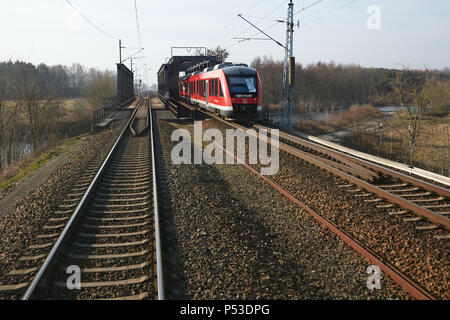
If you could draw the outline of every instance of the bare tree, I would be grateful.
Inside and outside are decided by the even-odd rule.
[[[406,76],[404,72],[399,72],[396,76],[390,83],[392,89],[396,110],[396,114],[401,124],[400,128],[393,128],[395,131],[407,138],[409,145],[409,163],[412,167],[413,161],[414,153],[419,137],[423,130],[423,119],[429,112],[432,102],[432,91],[434,79],[429,78],[424,80],[424,84],[418,83],[411,78]]]
[[[219,46],[214,49],[207,49],[206,55],[209,56],[220,56],[225,60],[230,54],[228,50]]]
[[[45,138],[44,134],[49,132],[46,129],[50,126],[55,114],[58,104],[55,99],[54,95],[48,86],[44,83],[42,83],[38,73],[24,65],[21,69],[21,82],[17,84],[17,102],[21,110],[23,111],[28,123],[28,134],[34,150],[38,148],[40,144]]]
[[[21,127],[19,124],[20,112],[16,101],[10,100],[8,98],[11,93],[11,85],[9,77],[10,69],[8,64],[6,67],[1,70],[0,77],[0,171],[13,163],[19,155],[20,151],[18,147],[18,142],[21,138]]]
[[[92,108],[100,108],[103,104],[104,99],[113,95],[116,89],[116,84],[115,80],[116,78],[114,73],[108,71],[102,72],[95,70],[90,70],[90,76],[88,81],[86,82],[84,90],[84,95],[86,99]]]

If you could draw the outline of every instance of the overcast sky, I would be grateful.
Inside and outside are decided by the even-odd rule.
[[[298,62],[305,64],[319,61],[356,64],[378,67],[441,68],[450,67],[450,0],[355,0],[324,0],[295,16],[295,21],[300,20],[300,28],[295,30],[294,53]],[[74,11],[65,0],[0,0],[0,60],[15,59],[38,63],[71,65],[74,61],[89,67],[114,70],[118,59],[118,38],[122,39],[124,46],[138,47],[138,40],[134,4],[134,0],[70,0],[80,11],[104,32],[111,36],[105,35],[89,24]],[[141,60],[150,68],[146,82],[155,83],[157,70],[171,54],[171,46],[200,46],[213,47],[220,45],[231,51],[228,61],[250,63],[254,57],[267,55],[279,60],[284,57],[284,49],[270,41],[255,41],[238,43],[233,37],[253,36],[256,31],[237,16],[240,12],[263,29],[274,24],[274,19],[286,19],[288,1],[274,0],[229,0],[225,1],[199,0],[138,0],[141,36],[146,58]],[[287,25],[281,23],[266,32],[284,44]],[[294,0],[296,12],[318,0]],[[123,52],[124,59],[135,52],[130,48]],[[176,50],[174,55],[188,55],[185,50]],[[268,20],[261,20],[266,15]]]

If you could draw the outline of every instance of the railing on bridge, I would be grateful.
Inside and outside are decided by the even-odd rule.
[[[102,107],[94,111],[94,125],[97,125],[108,117],[111,113],[107,112],[106,113],[105,107]]]
[[[135,97],[131,97],[123,103],[118,107],[117,106],[115,107],[110,104],[106,104],[102,107],[93,111],[93,125],[94,129],[96,127],[105,120],[109,117],[116,111],[128,106],[129,105],[134,101]]]

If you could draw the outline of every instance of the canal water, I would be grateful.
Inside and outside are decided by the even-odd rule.
[[[337,116],[346,112],[350,109],[345,108],[336,110],[332,113],[328,111],[321,112],[303,113],[293,113],[293,124],[299,123],[310,120],[319,122],[320,121],[328,121],[332,117]],[[269,116],[271,121],[277,122],[281,122],[282,118],[281,111],[275,112],[270,111]],[[395,107],[385,106],[387,107],[378,107],[377,109],[381,111],[382,113],[386,115],[396,111]]]

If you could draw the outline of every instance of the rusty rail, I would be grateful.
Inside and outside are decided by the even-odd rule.
[[[308,154],[280,141],[279,146],[280,150],[296,156],[340,177],[368,191],[389,202],[394,203],[405,209],[409,210],[418,216],[424,217],[436,225],[444,228],[450,231],[450,219],[446,217],[398,196],[386,190],[379,188],[372,184],[361,179],[370,181],[373,175],[364,172],[368,169],[361,170],[349,167],[343,167],[333,162],[333,166],[328,160]],[[413,181],[419,185],[427,186],[432,190],[441,191],[444,195],[448,195],[449,191],[419,180],[396,173],[388,169],[383,168],[379,166],[373,166],[377,172],[388,173],[391,175],[401,176],[401,179],[408,182]],[[219,117],[215,114],[201,109],[196,109],[204,114],[228,125],[236,129],[246,130],[248,128],[235,123],[226,121]],[[356,161],[354,165],[367,166],[370,164],[348,155],[340,153],[334,150],[328,149],[327,152],[336,155],[344,159],[349,159],[345,162]],[[177,103],[183,105],[184,103]]]

